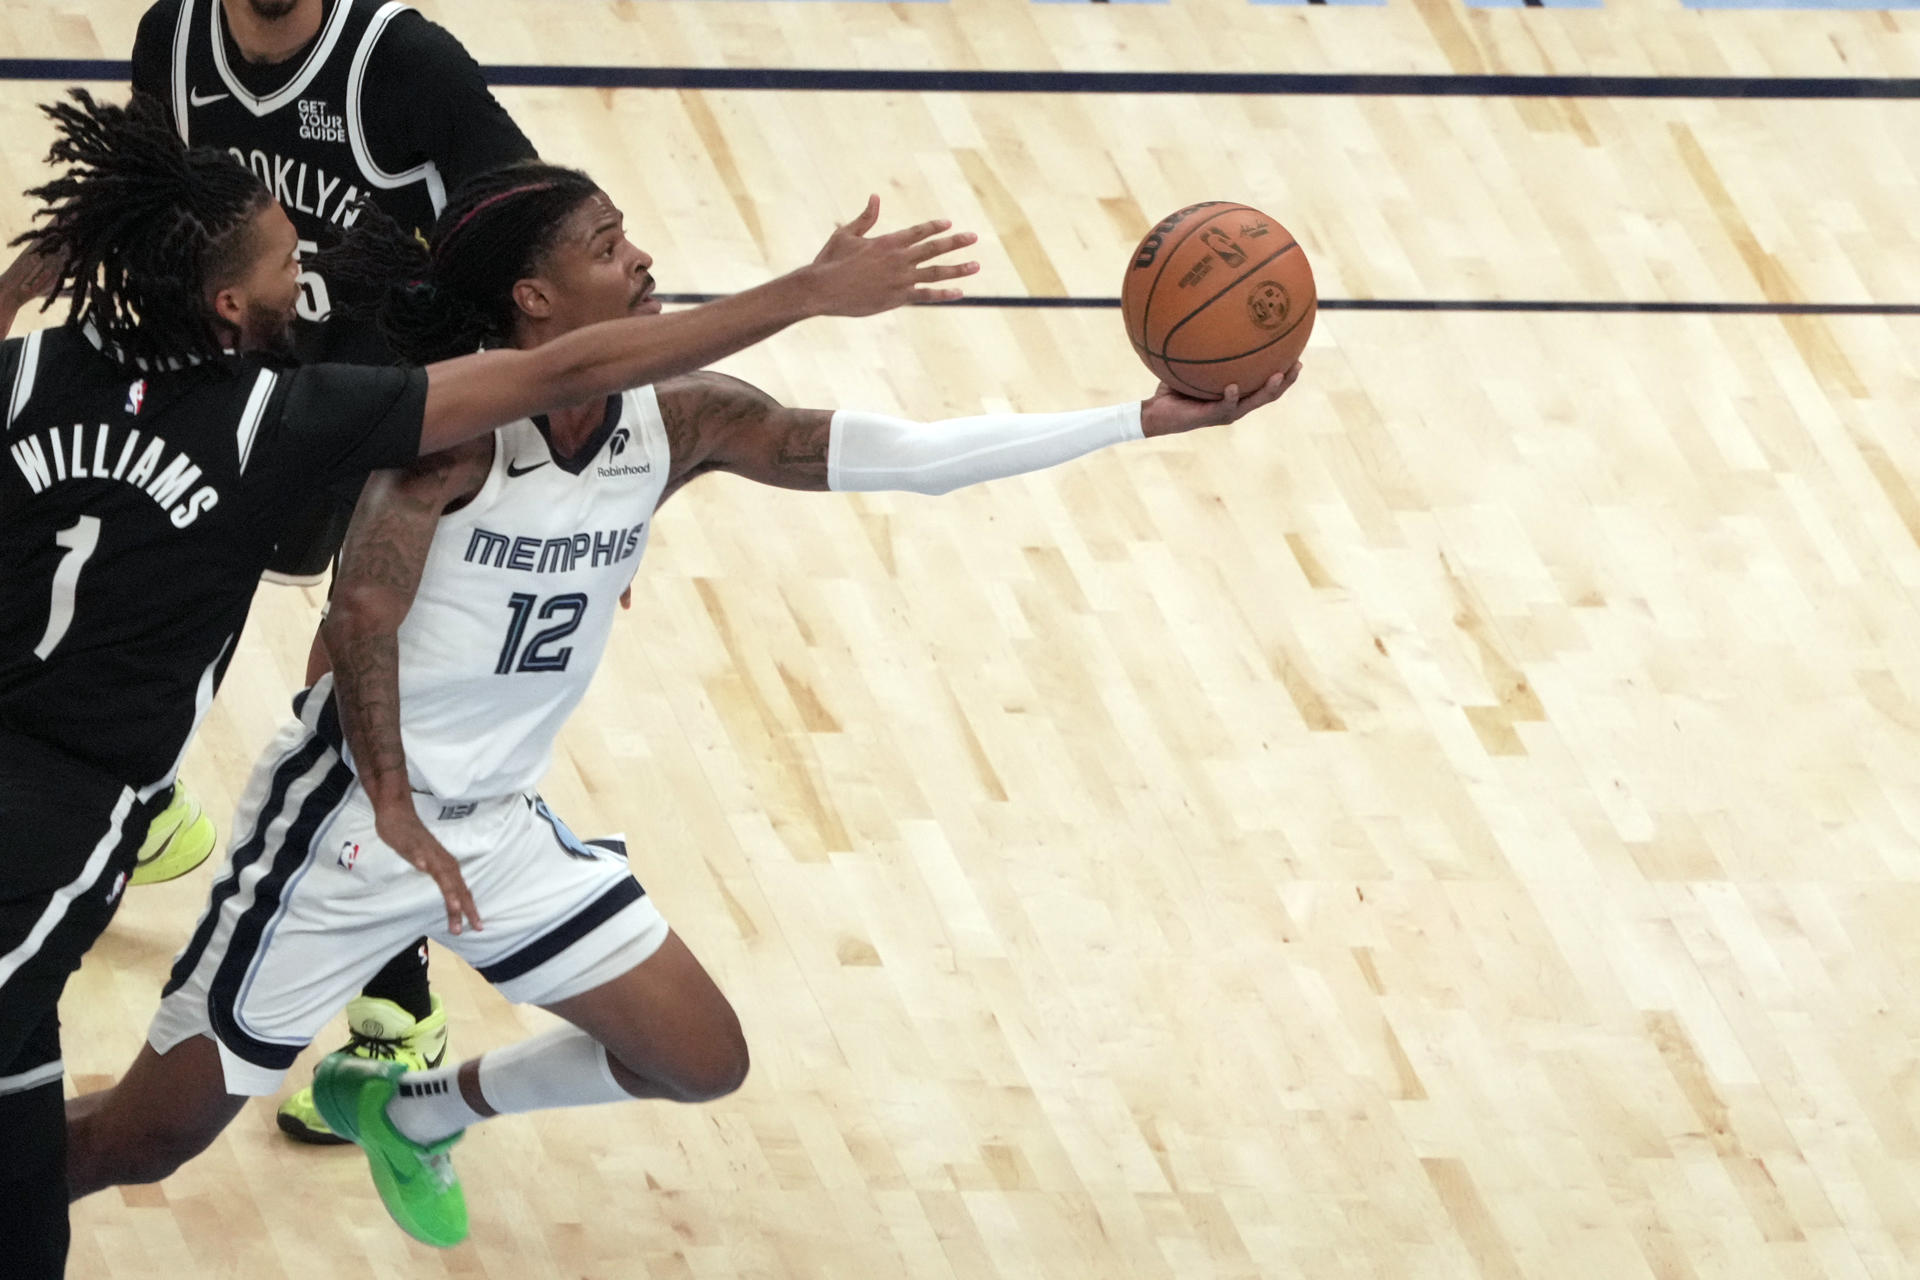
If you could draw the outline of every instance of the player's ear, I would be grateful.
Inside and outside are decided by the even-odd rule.
[[[211,299],[212,310],[217,318],[238,330],[241,326],[246,310],[245,302],[236,287],[228,286],[213,291]]]
[[[517,281],[513,287],[512,294],[516,305],[521,312],[533,319],[545,319],[551,316],[553,307],[551,298],[540,280],[531,278]]]

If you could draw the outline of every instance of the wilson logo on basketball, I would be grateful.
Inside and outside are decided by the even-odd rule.
[[[1182,222],[1185,217],[1195,210],[1221,205],[1227,202],[1215,201],[1206,201],[1189,206],[1168,217],[1150,231],[1138,248],[1134,262],[1134,269],[1141,269],[1152,266],[1165,242],[1166,235]]]

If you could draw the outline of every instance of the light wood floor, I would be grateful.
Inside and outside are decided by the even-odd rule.
[[[444,1255],[405,1240],[382,1213],[357,1155],[283,1143],[264,1099],[178,1177],[78,1205],[72,1274],[90,1277],[1315,1277],[1895,1277],[1920,1274],[1920,782],[1919,319],[1324,314],[1290,400],[1234,429],[1132,448],[942,499],[787,495],[718,477],[668,507],[594,695],[568,731],[546,795],[580,831],[626,830],[640,878],[739,1005],[756,1058],[745,1090],[714,1106],[633,1105],[491,1122],[460,1148],[474,1240]],[[1199,197],[1246,198],[1293,227],[1331,297],[1920,301],[1920,103],[1078,97],[503,91],[542,150],[587,165],[624,206],[666,289],[729,290],[799,261],[874,188],[898,221],[942,212],[985,233],[978,293],[1114,294],[1129,247],[1152,218]],[[1148,7],[469,0],[427,6],[488,62],[1914,75],[1920,27],[1910,13],[1692,14],[1662,0],[1610,0],[1604,11],[1481,11],[1443,0],[1307,11],[1198,0]],[[1110,312],[951,311],[808,325],[726,366],[788,400],[941,417],[988,406],[1046,410],[1147,391]],[[67,1059],[77,1088],[101,1087],[129,1061],[212,875],[135,893],[68,992]],[[269,588],[186,773],[222,820],[299,677],[318,597]],[[122,56],[140,5],[0,0],[0,55]],[[540,1025],[441,956],[457,1054],[505,1043]],[[52,85],[0,84],[0,186],[33,182],[45,136],[29,109]]]

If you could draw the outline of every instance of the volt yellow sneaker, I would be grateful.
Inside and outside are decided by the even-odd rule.
[[[166,882],[192,871],[210,856],[217,842],[216,826],[183,782],[176,781],[169,804],[151,823],[129,882],[136,886]]]
[[[340,1051],[361,1059],[392,1060],[408,1071],[436,1068],[444,1061],[448,1040],[446,1015],[439,995],[432,996],[432,1013],[417,1021],[391,1001],[362,995],[349,1003],[347,1010],[351,1041]],[[297,1092],[280,1105],[276,1115],[277,1126],[293,1140],[315,1145],[339,1145],[348,1141],[335,1133],[316,1107],[311,1086]]]

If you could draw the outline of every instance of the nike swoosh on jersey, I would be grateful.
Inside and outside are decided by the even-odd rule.
[[[548,461],[542,461],[523,468],[516,469],[515,463],[509,462],[507,469],[507,476],[512,479],[521,476],[548,465]]]
[[[230,97],[231,93],[223,92],[203,96],[197,89],[191,89],[189,97],[191,106],[196,107],[208,105]]]

